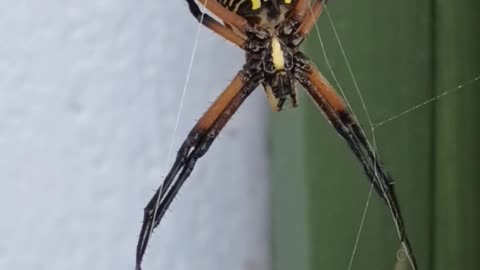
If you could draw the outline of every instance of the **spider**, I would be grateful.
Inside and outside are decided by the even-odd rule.
[[[361,164],[363,169],[376,192],[387,205],[392,215],[402,244],[413,268],[417,270],[417,264],[405,228],[391,178],[378,160],[362,129],[339,96],[310,60],[300,51],[299,47],[314,26],[325,5],[325,0],[288,0],[196,0],[210,12],[224,22],[222,23],[202,11],[195,0],[186,0],[191,13],[200,23],[228,41],[245,51],[246,63],[230,83],[204,114],[192,129],[178,151],[175,162],[159,188],[144,209],[144,218],[136,250],[136,269],[140,270],[143,257],[153,229],[157,227],[172,201],[192,171],[198,159],[205,154],[219,133],[242,104],[261,83],[273,111],[280,111],[287,107],[297,107],[296,83],[300,84],[337,132],[346,142]]]

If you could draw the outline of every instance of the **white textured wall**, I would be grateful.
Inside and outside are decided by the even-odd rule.
[[[197,26],[183,0],[87,0],[81,1],[59,0],[0,0],[0,213],[0,269],[72,270],[77,269],[133,269],[136,243],[143,215],[143,208],[167,172],[167,154]],[[266,169],[265,114],[267,106],[260,90],[256,92],[239,112],[207,154],[199,163],[151,241],[144,263],[144,269],[206,269],[253,270],[269,268],[268,195]],[[242,65],[243,57],[239,50],[216,37],[209,30],[202,30],[181,122],[175,138],[175,151],[191,127]]]

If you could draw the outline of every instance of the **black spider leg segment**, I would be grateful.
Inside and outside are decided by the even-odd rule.
[[[198,22],[208,27],[208,21],[212,21],[216,23],[218,23],[214,18],[207,14],[202,12],[201,11],[198,5],[195,1],[196,0],[186,0],[188,4],[191,14],[196,18]],[[213,1],[217,1],[215,0],[210,0]]]
[[[349,112],[345,111],[337,111],[329,104],[325,98],[316,91],[315,87],[301,71],[296,74],[299,81],[306,89],[309,95],[321,110],[340,136],[345,139],[350,148],[360,162],[367,176],[373,185],[376,191],[379,195],[386,203],[393,217],[396,226],[398,230],[401,242],[404,243],[407,254],[412,262],[414,269],[418,269],[415,257],[409,240],[407,236],[403,219],[400,210],[399,204],[394,191],[393,181],[389,175],[388,175],[371,148],[361,127],[354,121]]]
[[[405,245],[407,254],[410,258],[415,269],[417,269],[416,259],[413,253],[413,250],[406,232],[404,223],[394,188],[394,182],[390,175],[386,171],[380,162],[378,156],[374,153],[369,144],[362,129],[353,119],[349,113],[344,112],[339,114],[339,118],[343,124],[349,127],[348,132],[353,134],[355,139],[354,144],[363,148],[363,150],[367,152],[370,164],[374,162],[373,174],[368,175],[370,179],[374,179],[374,181],[377,185],[374,184],[376,191],[384,200],[387,204],[392,215],[399,234],[400,239]],[[352,149],[353,146],[349,144]],[[357,155],[359,159],[361,158]],[[365,166],[364,168],[366,172]]]
[[[414,256],[410,241],[407,235],[399,204],[394,189],[394,182],[392,178],[384,168],[382,165],[378,156],[373,150],[370,145],[363,130],[348,111],[338,112],[338,117],[345,125],[349,127],[349,130],[354,136],[358,145],[362,146],[369,156],[370,161],[373,161],[375,167],[374,170],[374,175],[378,180],[378,187],[376,187],[377,192],[381,194],[388,206],[394,219],[396,227],[397,227],[400,239],[405,245],[407,254],[410,258],[415,269],[417,269],[416,257]]]
[[[339,117],[345,125],[349,126],[349,129],[355,136],[358,144],[362,146],[367,153],[370,159],[374,161],[375,168],[374,169],[375,174],[380,177],[381,181],[378,182],[379,186],[378,186],[384,195],[389,197],[389,199],[385,199],[388,205],[391,201],[393,204],[391,208],[393,217],[398,220],[403,224],[402,215],[401,217],[400,209],[396,195],[394,191],[394,182],[390,175],[386,171],[383,167],[379,159],[377,154],[374,152],[369,143],[362,128],[358,124],[352,117],[352,116],[349,112],[343,111],[345,112],[338,113]],[[404,229],[404,226],[398,226],[400,236],[402,241],[409,242]],[[391,190],[391,192],[387,191]]]
[[[137,247],[136,258],[136,269],[140,270],[143,257],[152,231],[157,227],[166,211],[183,184],[190,175],[198,159],[205,154],[222,129],[245,100],[263,80],[263,74],[257,74],[254,76],[245,75],[249,72],[240,71],[243,76],[244,85],[222,112],[214,122],[207,130],[201,131],[195,128],[191,131],[179,150],[177,156],[175,163],[162,184],[144,209],[144,218]]]

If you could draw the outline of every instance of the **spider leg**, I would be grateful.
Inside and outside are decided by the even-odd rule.
[[[303,19],[303,20],[304,21],[300,20],[302,22],[300,26],[297,30],[297,34],[302,37],[304,38],[309,34],[316,22],[318,18],[321,14],[323,10],[324,5],[326,4],[327,0],[317,0],[309,7],[307,7],[307,11],[303,13],[306,13]]]
[[[295,6],[292,10],[292,17],[294,20],[301,21],[304,19],[306,12],[310,4],[310,0],[298,0]]]
[[[305,61],[309,61],[302,55],[298,57],[305,60],[301,67],[302,71],[297,72],[296,76],[298,80],[305,88],[310,97],[323,113],[338,133],[347,143],[350,148],[361,164],[367,176],[371,182],[379,196],[385,201],[392,215],[401,241],[412,264],[414,270],[417,269],[417,263],[409,240],[406,232],[404,223],[397,198],[394,190],[393,181],[381,164],[370,145],[362,129],[353,117],[346,107],[344,102],[335,92],[333,88],[315,67]]]
[[[198,159],[205,154],[219,133],[248,96],[252,93],[262,80],[261,76],[257,75],[253,76],[246,75],[248,73],[241,70],[223,92],[210,107],[193,128],[180,148],[175,161],[164,181],[144,209],[144,218],[137,246],[136,257],[136,269],[140,270],[142,260],[152,232],[158,225],[169,206],[183,184],[189,176],[193,169]]]
[[[200,3],[213,14],[226,23],[226,24],[231,25],[239,29],[241,33],[245,34],[249,27],[248,23],[246,19],[229,10],[223,6],[216,0],[198,0],[199,4]],[[193,6],[198,6],[194,0],[187,0],[190,8]]]
[[[233,31],[219,22],[209,15],[205,13],[201,12],[199,7],[194,0],[187,0],[188,6],[189,4],[189,9],[191,13],[197,20],[199,22],[217,34],[236,45],[242,49],[246,39],[237,34]]]

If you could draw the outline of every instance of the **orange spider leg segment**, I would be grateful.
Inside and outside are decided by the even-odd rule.
[[[340,113],[346,111],[346,107],[344,102],[327,80],[323,76],[314,66],[310,66],[310,67],[306,73],[308,79],[314,86],[319,95],[321,95],[336,112]]]
[[[219,22],[213,18],[209,15],[201,12],[198,6],[195,2],[195,0],[187,0],[190,10],[193,16],[202,24],[220,36],[236,45],[241,48],[243,48],[246,39],[243,37],[237,34],[229,28]],[[209,0],[212,1],[216,3],[216,0]],[[230,11],[226,10],[226,11],[231,13]]]
[[[298,0],[295,6],[292,10],[292,18],[297,21],[302,21],[304,18],[306,14],[308,8],[310,4],[310,0]]]
[[[240,36],[235,33],[230,29],[219,23],[209,16],[208,17],[204,17],[202,24],[217,34],[236,45],[241,48],[243,48],[246,39],[245,38]]]
[[[241,33],[245,34],[248,28],[248,23],[246,19],[229,10],[223,6],[215,0],[198,0],[202,5],[216,16],[227,24],[233,26],[238,29],[239,29]],[[188,0],[188,2],[195,1],[193,0]]]
[[[323,10],[323,8],[326,2],[326,0],[316,0],[314,4],[310,7],[306,13],[305,17],[297,31],[297,32],[300,36],[305,37],[309,34],[316,22],[318,18],[321,14]]]
[[[203,131],[204,132],[208,130],[212,127],[214,123],[232,102],[244,85],[244,77],[243,72],[239,72],[227,87],[215,101],[202,116],[195,126],[194,126],[193,130]]]

